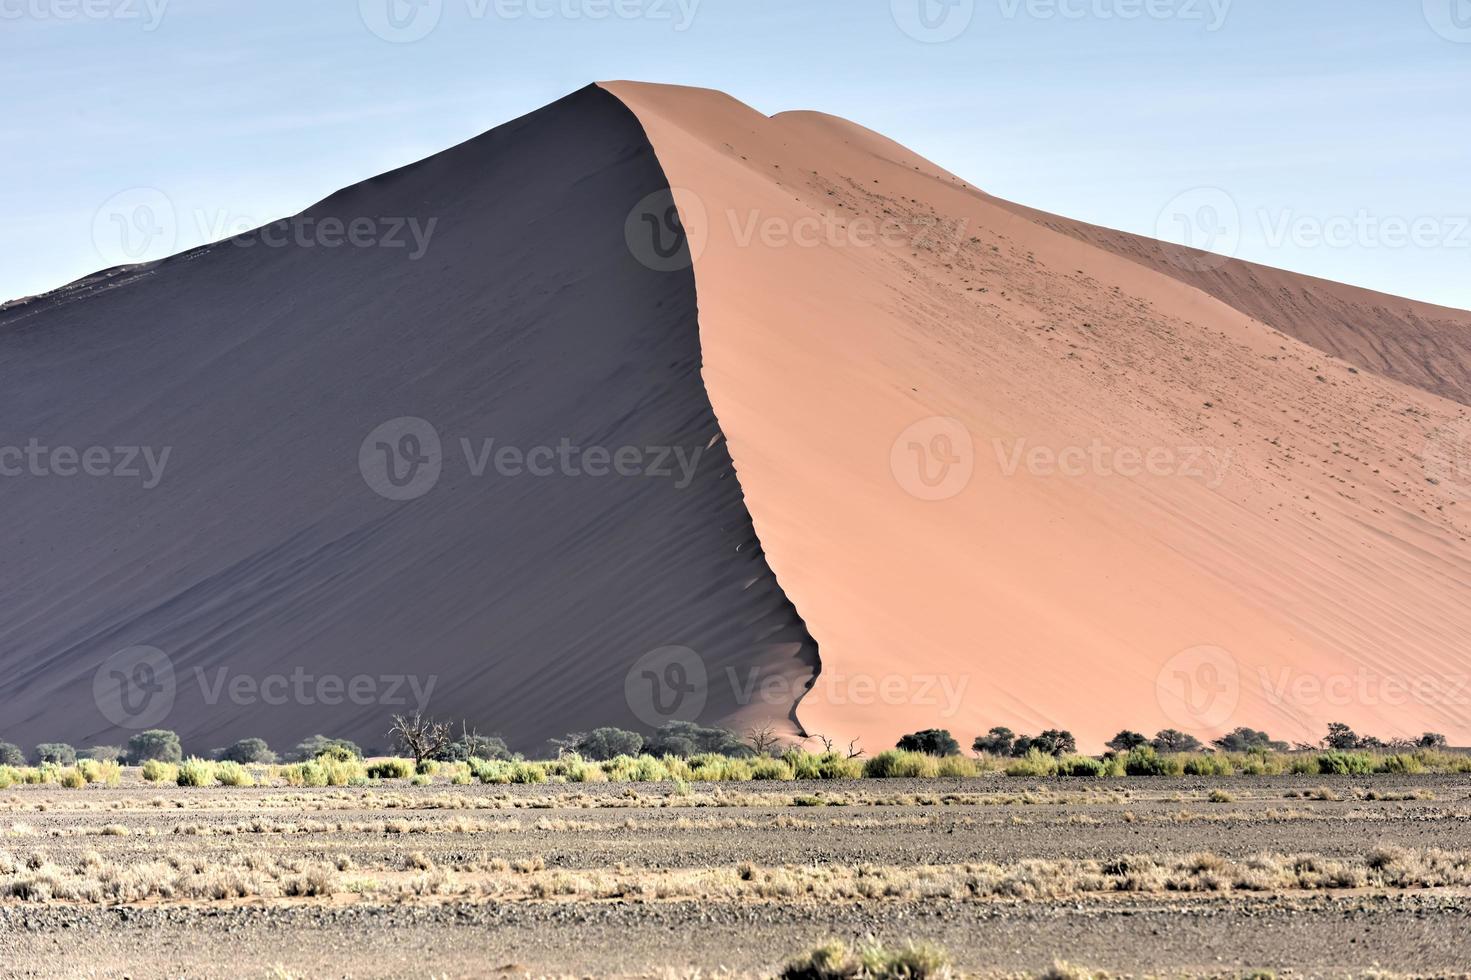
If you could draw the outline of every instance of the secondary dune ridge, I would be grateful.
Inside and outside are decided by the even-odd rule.
[[[1094,749],[1120,728],[1181,728],[1203,737],[1246,724],[1289,740],[1316,741],[1333,720],[1388,738],[1437,731],[1467,742],[1471,623],[1464,472],[1456,472],[1469,424],[1465,407],[1447,398],[1464,392],[1467,316],[1235,262],[1211,275],[1166,274],[1171,251],[999,202],[890,141],[841,119],[803,111],[768,117],[718,92],[619,81],[605,85],[639,116],[672,183],[693,243],[706,383],[771,567],[820,646],[823,671],[797,711],[807,730],[882,748],[903,732],[942,725],[967,738],[996,724],[1027,731],[1066,726]]]

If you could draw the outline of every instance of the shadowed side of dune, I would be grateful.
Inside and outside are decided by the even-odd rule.
[[[144,267],[110,271],[0,312],[0,387],[5,403],[4,445],[48,451],[9,457],[0,500],[10,532],[0,578],[0,736],[12,741],[118,742],[140,727],[174,728],[196,751],[255,735],[282,746],[316,731],[382,746],[390,712],[420,705],[531,750],[546,738],[607,723],[644,730],[665,719],[786,722],[816,667],[815,645],[767,567],[702,381],[694,280],[688,267],[659,272],[631,254],[624,226],[640,200],[668,191],[663,172],[634,116],[608,93],[594,87],[417,164],[350,187],[285,223]],[[364,220],[364,244],[325,245],[313,229]]]

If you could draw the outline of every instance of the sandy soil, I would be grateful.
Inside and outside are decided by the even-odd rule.
[[[452,870],[492,857],[536,869],[504,875],[525,882],[598,874],[648,878],[746,868],[753,877],[808,868],[936,869],[975,861],[1016,869],[1031,861],[1209,853],[1231,861],[1269,852],[1354,860],[1373,847],[1460,849],[1471,800],[1464,777],[1380,777],[1357,779],[1117,780],[1103,785],[1011,779],[824,784],[814,791],[843,807],[794,806],[812,786],[694,786],[683,795],[667,787],[420,787],[298,791],[137,787],[72,791],[29,789],[4,796],[0,850],[23,857],[40,850],[59,868],[90,861],[125,868],[171,854],[200,869],[231,860],[311,862],[351,858],[350,878],[432,877],[441,867],[453,882],[476,874]],[[1353,976],[1377,965],[1397,975],[1446,975],[1471,970],[1463,937],[1471,916],[1465,887],[1241,891],[970,899],[897,893],[861,901],[797,894],[530,897],[522,892],[472,897],[426,888],[379,896],[344,889],[332,895],[302,898],[154,899],[121,905],[0,900],[0,972],[7,976],[252,976],[717,975],[766,976],[789,956],[827,938],[936,941],[969,973],[998,975],[1040,970],[1056,958],[1138,975],[1238,976],[1248,968],[1270,968],[1285,976]],[[364,829],[364,821],[405,822],[410,829]],[[1233,802],[1210,802],[1211,789],[1228,789]],[[128,827],[127,836],[100,834],[107,825]]]

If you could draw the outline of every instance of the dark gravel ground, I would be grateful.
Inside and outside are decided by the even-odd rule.
[[[1265,851],[1357,856],[1378,845],[1471,849],[1471,779],[1464,777],[1130,779],[1093,783],[1007,779],[697,786],[686,796],[660,786],[382,787],[343,790],[99,788],[76,791],[27,788],[0,794],[0,850],[20,856],[37,848],[61,865],[93,850],[118,863],[181,853],[207,858],[265,849],[313,861],[347,853],[358,867],[393,866],[412,850],[445,865],[468,856],[541,857],[551,869],[732,867],[746,860],[762,865],[855,864],[910,865],[1208,851],[1231,857]],[[1130,975],[1237,976],[1256,967],[1296,976],[1361,976],[1376,968],[1400,976],[1471,975],[1471,897],[1455,890],[1390,893],[1112,897],[1037,902],[885,901],[836,905],[809,899],[680,901],[465,901],[256,900],[129,907],[39,905],[0,900],[0,976],[420,977],[500,975],[769,975],[784,959],[827,938],[935,941],[967,972],[999,975],[1043,969],[1054,957]],[[215,829],[257,819],[306,825],[311,832],[184,835],[186,825]],[[423,832],[339,831],[336,825],[403,821]],[[793,806],[792,797],[818,794],[847,806]],[[1365,792],[1432,798],[1369,801]],[[99,836],[108,824],[127,826],[128,836]],[[1321,786],[1342,799],[1304,799]],[[472,829],[480,822],[516,824],[489,832]],[[1212,789],[1229,791],[1231,801],[1210,802]]]

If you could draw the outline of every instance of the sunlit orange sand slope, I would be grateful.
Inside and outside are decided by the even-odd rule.
[[[768,117],[719,92],[621,82],[605,85],[638,115],[675,192],[693,247],[706,385],[771,570],[818,642],[823,672],[797,713],[807,730],[883,748],[902,732],[939,725],[968,740],[995,724],[1025,731],[1064,726],[1093,748],[1121,728],[1182,728],[1204,737],[1244,724],[1293,740],[1317,740],[1330,720],[1385,737],[1436,731],[1471,742],[1471,560],[1465,463],[1468,316],[1242,263],[1213,263],[1206,274],[1141,241],[999,202],[890,141],[837,118],[803,111]]]

